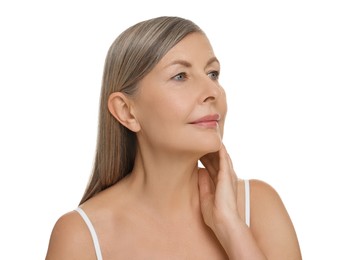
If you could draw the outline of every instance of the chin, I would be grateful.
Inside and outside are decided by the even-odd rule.
[[[219,151],[221,148],[222,144],[222,140],[223,139],[219,138],[216,140],[203,140],[203,142],[199,144],[200,157],[201,157],[209,153],[213,153]]]

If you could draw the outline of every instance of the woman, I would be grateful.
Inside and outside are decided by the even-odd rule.
[[[294,227],[282,202],[273,188],[261,181],[245,181],[237,179],[229,156],[222,142],[224,123],[227,110],[225,93],[218,81],[220,65],[205,34],[191,21],[176,17],[159,17],[136,24],[125,31],[114,42],[108,52],[104,70],[100,107],[98,142],[93,173],[85,193],[77,210],[65,214],[58,220],[52,232],[46,259],[260,259],[302,259]],[[198,168],[198,159],[206,168]]]

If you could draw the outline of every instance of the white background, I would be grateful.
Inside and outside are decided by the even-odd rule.
[[[0,3],[0,137],[1,211],[0,215],[1,259],[44,259],[51,230],[58,217],[76,207],[82,195],[91,171],[96,138],[99,93],[104,60],[108,48],[117,35],[129,26],[141,20],[163,15],[176,15],[191,19],[207,33],[222,64],[221,83],[227,92],[229,109],[224,142],[229,150],[239,177],[261,179],[272,185],[280,194],[290,214],[298,235],[304,259],[345,259],[344,242],[344,205],[345,193],[343,188],[345,133],[344,113],[345,109],[345,10],[343,1],[280,0],[205,1],[23,1],[13,1]]]

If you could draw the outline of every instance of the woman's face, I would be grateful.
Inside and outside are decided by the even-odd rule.
[[[227,109],[225,92],[218,82],[218,76],[220,69],[220,65],[206,36],[200,33],[192,33],[184,38],[167,53],[153,69],[150,73],[139,82],[138,91],[133,100],[136,115],[141,127],[138,136],[139,145],[145,144],[162,151],[179,152],[177,153],[191,152],[201,156],[207,153],[219,150],[222,140],[224,124]]]

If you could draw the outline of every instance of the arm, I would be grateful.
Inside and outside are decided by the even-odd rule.
[[[201,162],[205,165],[206,169],[200,169],[199,176],[199,184],[201,208],[205,223],[212,229],[230,258],[237,259],[277,259],[281,260],[288,259],[301,259],[297,239],[293,227],[284,207],[279,197],[272,188],[262,182],[255,181],[251,184],[252,212],[251,216],[252,226],[250,230],[239,216],[237,205],[237,177],[233,169],[231,160],[223,145],[219,152],[207,155],[201,158]],[[278,227],[268,227],[274,218]],[[279,238],[281,238],[277,241],[272,241]]]
[[[293,224],[283,203],[279,195],[271,186],[264,182],[256,180],[251,180],[251,199],[252,203],[251,208],[252,215],[251,224],[251,230],[259,246],[265,253],[268,259],[281,259],[298,260],[302,259],[301,253],[296,233]]]
[[[48,249],[46,257],[46,260],[58,260],[81,259],[85,260],[92,259],[97,259],[94,251],[91,237],[86,225],[81,218],[77,212],[71,212],[66,214],[59,218],[54,227],[50,239]]]

